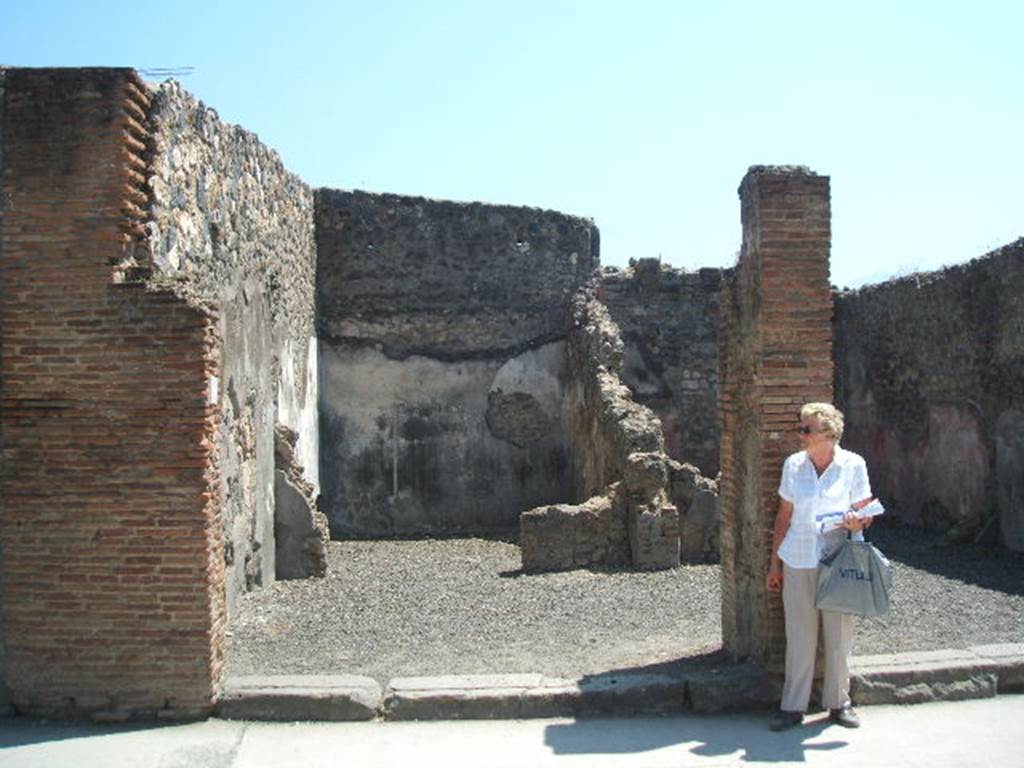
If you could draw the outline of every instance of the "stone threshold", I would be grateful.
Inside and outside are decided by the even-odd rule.
[[[700,713],[768,709],[778,705],[782,679],[751,663],[712,669],[676,673],[622,672],[597,674],[576,679],[553,678],[537,674],[503,674],[393,678],[384,689],[373,678],[354,676],[252,676],[229,678],[214,710],[216,718],[263,721],[306,721],[506,719]],[[991,697],[1001,693],[1024,692],[1024,643],[976,646],[965,650],[948,650],[853,657],[851,664],[851,697],[856,705],[905,704]]]

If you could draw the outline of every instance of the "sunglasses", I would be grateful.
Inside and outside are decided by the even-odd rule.
[[[820,432],[820,430],[816,430],[811,427],[807,426],[801,426],[796,429],[799,434],[808,435],[814,434]]]

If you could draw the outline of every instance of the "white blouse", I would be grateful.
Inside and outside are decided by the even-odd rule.
[[[779,548],[779,558],[792,568],[816,568],[820,560],[847,536],[844,529],[826,534],[819,533],[819,523],[826,514],[847,511],[853,503],[872,497],[865,461],[861,456],[836,446],[833,461],[819,477],[806,451],[797,452],[788,457],[784,463],[778,495],[794,505],[789,528]],[[855,534],[855,538],[861,539],[863,534]]]

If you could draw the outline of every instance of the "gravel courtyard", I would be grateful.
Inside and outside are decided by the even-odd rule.
[[[571,678],[615,669],[714,662],[721,646],[719,566],[688,566],[652,573],[599,569],[537,575],[521,574],[518,548],[508,540],[478,539],[331,542],[327,578],[284,582],[244,595],[228,632],[227,674],[361,674],[385,683],[395,676],[531,672]],[[971,545],[943,546],[934,535],[911,529],[878,525],[871,538],[893,562],[897,573],[893,610],[885,620],[861,620],[855,638],[854,654],[961,648],[976,644],[1024,641],[1024,556]]]

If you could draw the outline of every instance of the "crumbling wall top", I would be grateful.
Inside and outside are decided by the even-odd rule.
[[[418,354],[444,360],[509,357],[567,334],[569,305],[576,288],[590,277],[598,262],[598,233],[591,220],[532,208],[432,200],[418,197],[323,189],[317,191],[317,235],[318,247],[317,318],[319,335],[339,343],[379,345],[387,356],[399,359]]]

